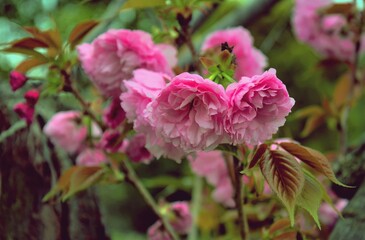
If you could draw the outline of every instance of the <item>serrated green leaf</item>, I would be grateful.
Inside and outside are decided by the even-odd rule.
[[[307,171],[304,171],[304,174],[305,180],[303,189],[301,193],[298,197],[297,202],[298,205],[306,210],[313,218],[319,229],[321,229],[320,223],[318,217],[318,212],[324,193],[323,188],[321,188],[321,183],[313,176]]]
[[[299,164],[294,157],[283,151],[275,150],[271,152],[271,156],[266,159],[260,162],[260,168],[266,180],[272,189],[277,195],[287,209],[292,227],[294,224],[294,213],[296,202],[298,197],[302,191],[304,184],[304,175],[302,169]]]

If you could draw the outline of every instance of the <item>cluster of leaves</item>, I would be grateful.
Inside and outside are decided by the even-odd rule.
[[[262,144],[258,147],[249,163],[248,168],[243,171],[248,171],[256,166],[258,166],[269,185],[288,210],[291,224],[294,225],[294,217],[295,207],[299,206],[308,211],[320,229],[320,224],[318,218],[318,210],[323,199],[332,205],[331,200],[324,188],[311,172],[302,166],[299,161],[319,173],[323,174],[334,183],[342,186],[346,186],[337,180],[327,158],[321,153],[313,149],[291,142],[281,142],[270,145]]]

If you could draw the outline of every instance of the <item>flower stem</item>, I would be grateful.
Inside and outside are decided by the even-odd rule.
[[[197,223],[199,215],[199,213],[201,205],[202,194],[203,182],[201,177],[197,175],[195,175],[194,180],[193,192],[192,197],[192,215],[193,221],[192,228],[188,236],[188,240],[197,240],[198,238],[198,234]]]
[[[246,224],[245,223],[245,218],[244,211],[243,207],[244,207],[243,201],[242,184],[242,176],[240,172],[242,168],[242,166],[240,160],[235,156],[233,156],[234,177],[234,182],[235,182],[234,186],[235,190],[235,202],[238,213],[238,219],[239,229],[240,235],[242,240],[246,239],[247,233],[246,235],[248,225]]]
[[[167,232],[169,233],[173,240],[178,240],[180,239],[168,221],[165,216],[163,216],[159,210],[157,203],[155,201],[151,195],[141,182],[138,177],[132,166],[130,164],[127,159],[124,159],[121,163],[121,167],[126,177],[126,180],[134,186],[135,188],[140,194],[149,207],[153,210],[156,215],[158,216]]]

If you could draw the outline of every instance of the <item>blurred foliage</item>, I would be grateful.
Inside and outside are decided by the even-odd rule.
[[[242,25],[250,30],[255,40],[254,45],[267,55],[270,67],[275,68],[280,79],[286,84],[290,94],[296,101],[294,112],[305,107],[313,105],[322,106],[323,101],[332,99],[336,84],[346,71],[346,67],[337,63],[321,61],[320,57],[309,47],[297,41],[291,27],[291,11],[293,4],[292,0],[272,1],[231,1],[212,3],[213,11],[208,11],[203,7],[193,12],[194,46],[199,47],[206,35],[214,30],[233,26]],[[65,41],[77,23],[90,19],[101,20],[101,24],[85,38],[89,41],[109,28],[123,28],[140,29],[152,32],[156,39],[161,39],[163,31],[161,23],[162,12],[156,12],[151,9],[121,9],[124,1],[100,0],[2,0],[0,4],[0,45],[27,35],[20,26],[35,26],[44,30],[57,27]],[[146,206],[136,191],[126,184],[98,186],[97,191],[101,200],[103,220],[112,239],[144,239],[146,230],[157,218]],[[185,189],[191,187],[192,181],[186,161],[177,167],[176,163],[162,159],[145,166],[138,166],[137,171],[157,199],[178,200],[190,199],[190,195]],[[336,126],[329,118],[311,134],[304,137],[301,133],[305,125],[305,119],[296,119],[290,116],[286,126],[280,129],[278,137],[291,137],[310,147],[326,152],[336,151],[339,142]],[[9,109],[22,98],[24,89],[16,94],[12,93],[8,84],[8,73],[24,58],[20,55],[0,53],[0,104],[6,104]],[[76,108],[75,100],[65,93],[41,102],[37,108],[38,113],[47,119],[57,111]],[[365,98],[361,97],[350,111],[349,124],[349,139],[351,144],[357,144],[365,129],[363,122],[363,109]],[[28,73],[35,78],[45,76],[46,69],[39,67]],[[184,65],[190,58],[188,51],[182,46],[179,62]],[[83,87],[88,86],[88,82],[80,71],[77,71],[78,84]],[[94,93],[93,89],[87,89],[82,93],[91,99]],[[170,18],[170,24],[175,25],[173,15],[164,15]],[[14,113],[10,113],[14,124],[18,121]],[[169,182],[168,187],[163,187],[161,182]],[[37,85],[37,81],[30,81],[29,85]],[[132,228],[137,232],[129,232]]]

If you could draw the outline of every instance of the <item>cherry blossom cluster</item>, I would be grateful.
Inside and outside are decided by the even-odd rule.
[[[326,13],[326,9],[332,6],[333,1],[329,0],[296,0],[292,20],[294,31],[298,39],[303,42],[308,44],[315,49],[318,53],[324,57],[350,62],[354,61],[355,46],[354,42],[355,38],[354,34],[350,27],[348,19],[344,15],[337,13]],[[365,36],[361,36],[361,51],[363,51],[364,47]]]

